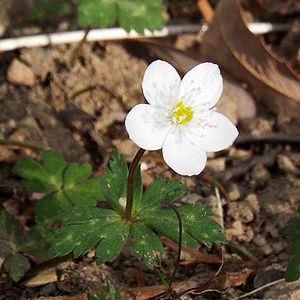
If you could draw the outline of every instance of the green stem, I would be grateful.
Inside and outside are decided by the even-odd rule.
[[[126,221],[130,223],[133,204],[134,183],[134,178],[137,167],[140,160],[146,150],[141,148],[140,148],[136,154],[131,164],[130,164],[128,177],[127,192],[127,198],[125,210],[123,218]]]

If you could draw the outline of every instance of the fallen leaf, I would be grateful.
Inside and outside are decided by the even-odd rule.
[[[230,287],[235,287],[243,285],[245,285],[249,276],[253,271],[246,268],[246,269],[243,270],[239,272],[230,272],[226,273],[226,277],[224,285],[224,289],[226,289]]]
[[[217,264],[221,264],[223,260],[216,256],[202,253],[199,251],[191,248],[183,247],[182,246],[181,255],[181,260],[180,264],[183,265],[189,265],[197,263]],[[165,246],[172,250],[177,252],[178,250],[178,244],[166,238],[162,237],[161,240]]]
[[[256,93],[272,111],[280,115],[292,117],[300,117],[300,89],[299,78],[286,61],[274,55],[267,47],[263,40],[250,32],[245,23],[242,16],[240,6],[236,0],[221,0],[216,10],[214,19],[205,35],[203,39],[202,54],[205,58],[212,60],[227,70],[237,79],[248,83],[254,89]]]
[[[51,269],[47,269],[39,273],[35,276],[27,280],[24,285],[27,287],[36,287],[50,283],[56,282],[58,279],[56,272],[56,268],[49,268]]]

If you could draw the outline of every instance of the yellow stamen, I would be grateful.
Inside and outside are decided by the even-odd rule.
[[[191,106],[184,106],[183,101],[181,101],[176,104],[176,107],[172,113],[173,116],[177,124],[184,125],[191,121],[193,119],[194,111],[193,111]]]

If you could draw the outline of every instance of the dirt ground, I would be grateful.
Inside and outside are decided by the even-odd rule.
[[[144,102],[141,86],[142,77],[149,62],[127,51],[121,43],[85,43],[73,64],[71,60],[75,45],[69,45],[21,50],[0,54],[0,140],[29,143],[44,148],[51,148],[60,153],[70,162],[90,162],[96,173],[107,164],[111,151],[115,146],[130,162],[138,148],[128,139],[124,124],[126,113],[136,104]],[[182,299],[232,299],[272,281],[283,278],[285,269],[290,258],[286,251],[289,240],[280,233],[280,229],[296,214],[296,210],[300,205],[300,160],[299,143],[294,141],[286,142],[277,139],[257,142],[245,139],[225,151],[209,155],[209,160],[204,173],[197,177],[183,178],[172,172],[164,163],[160,151],[146,153],[142,161],[146,170],[143,175],[144,185],[149,186],[159,174],[179,180],[189,187],[190,193],[180,201],[194,203],[198,201],[210,206],[216,214],[221,216],[227,240],[247,249],[242,252],[226,246],[225,263],[220,274],[209,288],[227,292],[223,294],[215,291],[196,296],[186,296]],[[157,274],[132,257],[129,245],[115,262],[97,267],[92,259],[93,253],[80,259],[65,261],[50,270],[50,277],[56,279],[34,287],[28,287],[26,280],[14,284],[3,272],[0,276],[0,299],[52,299],[49,297],[77,295],[96,292],[102,289],[106,277],[111,277],[124,290],[138,286],[149,286],[160,284]],[[6,208],[28,226],[32,223],[32,202],[22,190],[11,168],[24,157],[39,157],[31,148],[9,147],[3,144],[0,148],[0,179],[1,183],[0,196]],[[234,103],[226,102],[227,108],[235,118],[240,132],[244,137],[266,135],[273,133],[283,133],[299,139],[300,131],[300,121],[287,118],[280,118],[273,114],[260,102],[253,103],[255,110],[251,118],[241,119]],[[206,262],[196,262],[189,258],[184,257],[176,277],[176,283],[195,283],[200,285],[215,273],[218,265]],[[282,282],[274,287],[267,288],[245,299],[299,299],[300,283],[287,284]],[[31,75],[33,81],[28,84],[17,84],[8,79],[8,71],[14,60],[20,62]],[[200,47],[199,35],[182,34],[178,38],[167,41],[185,50]],[[227,199],[223,199],[223,209],[218,209],[216,194],[206,178],[219,178],[227,192]],[[172,273],[176,255],[175,251],[167,249],[163,257],[162,270],[167,276]],[[207,249],[202,247],[199,252],[215,256],[219,255],[217,248]],[[228,178],[223,183],[222,178]]]

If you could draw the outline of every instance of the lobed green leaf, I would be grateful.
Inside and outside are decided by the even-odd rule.
[[[123,221],[117,213],[111,210],[96,208],[80,207],[75,207],[60,217],[65,226],[56,233],[54,244],[50,247],[49,254],[52,257],[59,256],[63,256],[73,252],[75,258],[86,253],[93,247],[97,247],[96,252],[96,262],[101,263],[113,260],[120,252],[127,241],[129,230],[129,225]]]
[[[91,167],[87,164],[80,165],[78,164],[67,164],[61,156],[50,150],[43,153],[42,160],[42,165],[31,159],[23,160],[15,169],[16,174],[23,178],[23,185],[31,192],[41,192],[46,194],[43,198],[38,201],[36,207],[36,223],[43,224],[51,223],[56,220],[58,215],[65,210],[74,206],[95,206],[97,201],[101,199],[100,179],[88,179],[92,174]]]
[[[4,269],[14,281],[19,281],[30,267],[29,260],[19,252],[21,252],[20,246],[23,242],[24,238],[24,233],[18,221],[8,214],[4,209],[0,208],[0,256],[4,261]]]
[[[161,257],[163,252],[163,247],[161,242],[159,238],[150,228],[145,225],[141,223],[133,223],[130,229],[130,233],[132,237],[134,242],[133,247],[134,253],[138,258],[143,260],[147,266],[152,267],[156,265]]]
[[[297,281],[300,277],[300,217],[292,219],[289,222],[281,231],[284,235],[291,236],[294,240],[288,248],[288,252],[293,255],[295,255],[295,256],[290,262],[288,266],[285,274],[285,278],[287,282]],[[300,213],[300,208],[298,208],[298,213]]]

